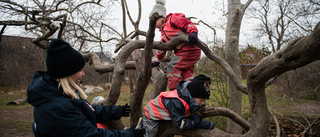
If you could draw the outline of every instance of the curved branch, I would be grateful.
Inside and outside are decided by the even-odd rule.
[[[247,92],[247,87],[246,85],[242,83],[242,81],[235,73],[229,64],[223,59],[217,55],[212,52],[202,41],[199,41],[196,45],[205,53],[207,57],[219,64],[225,71],[230,78],[233,83],[237,89],[245,94],[249,94]]]
[[[51,25],[47,26],[49,29],[49,31],[48,31],[43,35],[36,38],[32,40],[32,44],[33,43],[37,46],[41,48],[46,49],[46,46],[48,45],[41,44],[40,41],[45,40],[54,34],[59,28],[60,27],[58,27],[53,24],[49,24]]]
[[[125,11],[126,10],[125,5],[126,5],[125,2],[126,4],[125,0],[121,0],[122,15],[122,19],[123,31],[124,37],[127,37],[126,20],[126,16]]]
[[[189,130],[180,130],[173,126],[172,122],[170,121],[162,121],[161,120],[160,125],[158,132],[157,137],[170,137],[175,135],[179,135],[187,137],[211,137],[215,136],[220,137],[238,137],[242,135],[236,135],[230,134],[220,130],[220,129],[215,128],[212,130],[201,129]]]
[[[88,61],[89,65],[93,65],[94,68],[96,72],[100,73],[101,74],[114,71],[114,64],[110,64],[106,63],[108,64],[101,62],[101,61],[97,54],[92,52],[88,53],[82,53],[82,54],[84,57],[87,63]],[[131,61],[127,61],[125,65],[125,69],[136,69],[135,66],[135,62]]]
[[[3,26],[0,32],[0,43],[1,41],[2,35],[4,32],[7,26],[8,25],[3,25]]]
[[[280,137],[281,136],[280,129],[280,125],[275,115],[272,111],[272,109],[273,108],[269,107],[270,110],[269,111],[271,115],[274,120],[276,127],[276,137]]]
[[[128,35],[131,37],[126,38],[127,39],[123,39],[117,44],[116,45],[116,50],[115,48],[114,53],[116,53],[124,46],[130,41],[139,35],[145,36],[148,34],[144,31],[136,30],[132,35],[132,36],[129,35],[132,33],[132,32]]]
[[[165,121],[160,123],[160,125],[158,133],[161,133],[161,135],[159,134],[156,136],[167,137],[165,136],[176,135],[180,135],[188,137],[196,137],[203,136],[201,137],[214,136],[229,136],[227,137],[234,136],[241,136],[239,135],[235,135],[224,132],[216,128],[213,130],[206,130],[202,129],[190,130],[183,131],[178,129],[174,127],[171,121],[169,122]],[[223,116],[225,116],[231,119],[242,127],[246,130],[248,131],[249,130],[251,125],[243,118],[239,115],[233,111],[229,109],[221,107],[213,107],[209,108],[205,108],[205,110],[197,112],[196,114],[203,118],[204,117]]]
[[[257,66],[249,71],[250,75],[250,79],[254,79],[254,81],[266,82],[268,80],[274,76],[282,74],[284,72],[303,66],[307,64],[316,60],[320,59],[320,57],[317,52],[314,52],[320,50],[320,37],[320,21],[312,33],[308,36],[294,40],[287,45],[287,46],[273,54],[262,59],[257,65]],[[278,71],[273,71],[276,70]]]
[[[245,11],[248,6],[250,5],[253,0],[248,0],[245,5],[244,4],[241,8],[242,11]]]
[[[22,26],[26,24],[37,24],[35,22],[31,21],[20,21],[12,20],[9,20],[5,21],[0,21],[0,25],[4,25],[17,26]]]
[[[88,1],[78,4],[75,8],[70,11],[71,14],[77,9],[81,6],[83,5],[90,4],[94,4],[104,7],[103,5],[99,4],[100,2],[100,0],[96,2],[92,1]]]
[[[58,34],[58,38],[61,39],[63,34],[63,31],[66,25],[67,15],[68,14],[64,14],[64,18],[62,23],[60,23],[60,29]]]
[[[266,82],[271,78],[277,75],[279,75],[287,71],[295,69],[303,66],[316,60],[319,60],[320,58],[318,54],[320,51],[320,22],[319,22],[312,33],[309,35],[295,40],[289,43],[287,46],[273,54],[264,58],[253,68],[248,72],[247,81],[248,85],[248,89],[250,104],[251,111],[253,120],[251,124],[252,124],[250,131],[248,132],[248,136],[257,135],[264,135],[267,133],[269,124],[269,115],[264,87]]]
[[[102,22],[101,21],[102,25],[106,26],[118,35],[122,38],[124,37],[118,32],[118,31],[106,24]]]
[[[199,116],[204,118],[205,117],[220,116],[224,116],[229,118],[234,121],[234,122],[238,124],[246,130],[248,131],[249,130],[251,125],[242,117],[238,114],[231,110],[227,108],[221,107],[208,107],[207,109],[206,107],[204,111],[199,111],[199,113],[197,113]]]

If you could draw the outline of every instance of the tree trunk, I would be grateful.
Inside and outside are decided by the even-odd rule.
[[[243,18],[244,13],[245,12],[240,9],[242,5],[240,1],[241,0],[228,0],[228,16],[226,34],[226,43],[225,52],[226,60],[234,71],[237,76],[241,79],[241,75],[240,64],[238,53],[239,53],[239,36],[242,18]],[[241,115],[242,99],[242,93],[237,90],[232,81],[231,81],[229,77],[228,79],[229,101],[230,109]],[[242,131],[241,127],[229,119],[227,121],[227,132],[236,134],[240,134],[243,132]]]
[[[165,73],[158,67],[153,67],[152,70],[152,81],[153,83],[151,92],[148,95],[148,100],[151,101],[149,100],[153,99],[160,94],[160,92],[166,91],[167,87],[167,77]]]
[[[130,118],[131,124],[137,123],[139,119],[139,117],[142,117],[142,102],[144,95],[145,92],[150,80],[151,76],[151,64],[152,54],[153,44],[155,33],[154,35],[156,20],[158,19],[154,16],[152,16],[149,21],[149,27],[146,38],[145,51],[145,55],[144,68],[141,68],[141,69],[143,73],[139,73],[138,80],[135,92],[132,94],[131,101],[131,116]]]

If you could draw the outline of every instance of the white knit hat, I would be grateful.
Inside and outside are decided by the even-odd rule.
[[[154,14],[152,13],[157,13],[160,15],[158,16],[166,17],[166,8],[164,7],[165,3],[165,0],[156,0],[156,3],[153,8],[150,14],[149,13],[149,18]]]

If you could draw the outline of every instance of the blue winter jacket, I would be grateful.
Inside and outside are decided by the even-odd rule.
[[[112,106],[91,106],[86,100],[82,99],[73,99],[63,93],[62,89],[58,89],[58,83],[44,72],[37,72],[34,76],[30,85],[27,90],[28,97],[27,101],[34,107],[34,122],[32,128],[35,136],[48,137],[88,137],[86,136],[95,137],[129,137],[133,136],[132,132],[128,130],[122,130],[120,131],[116,130],[112,131],[107,129],[97,129],[97,123],[104,122],[111,120],[117,120],[121,118],[120,109],[119,107],[111,105]]]
[[[193,124],[192,123],[193,119],[192,116],[188,117],[185,117],[185,109],[182,103],[179,99],[170,98],[166,99],[162,99],[164,100],[162,101],[165,107],[167,108],[173,123],[176,128],[182,129],[184,130],[189,129],[193,129],[198,128]],[[179,97],[186,101],[190,106],[190,112],[191,114],[195,112],[200,109],[200,107],[191,96],[188,89],[187,90],[187,85],[191,82],[189,81],[180,81],[176,88],[178,92]],[[181,127],[181,123],[185,123],[182,125]],[[204,107],[205,106],[201,107],[204,108]],[[181,121],[183,120],[184,122]]]

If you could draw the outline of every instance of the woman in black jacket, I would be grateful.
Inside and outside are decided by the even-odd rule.
[[[47,49],[47,55],[46,59],[47,71],[38,71],[34,76],[27,90],[28,96],[27,102],[34,106],[34,122],[32,128],[35,136],[50,137],[61,137],[65,136],[68,137],[84,137],[88,136],[97,137],[136,137],[143,136],[144,132],[144,129],[115,130],[113,131],[106,129],[98,129],[96,124],[112,120],[117,120],[124,116],[128,116],[130,111],[128,106],[94,106],[96,105],[91,106],[86,100],[87,96],[83,90],[78,86],[80,80],[85,74],[82,69],[85,65],[85,61],[82,55],[74,49],[66,42],[60,39],[53,39],[50,43]]]

